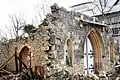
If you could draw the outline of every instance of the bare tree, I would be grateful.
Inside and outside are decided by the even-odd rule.
[[[113,7],[114,8],[117,4],[118,6],[119,0],[113,0],[115,1],[107,0],[100,0],[96,1],[97,3],[97,4],[93,2],[92,2],[95,6],[99,5],[99,10],[104,17],[104,14],[106,14],[112,11]]]
[[[75,10],[80,10],[80,12],[84,12],[85,13],[89,11],[90,13],[90,10],[93,14],[93,16],[100,14],[102,14],[104,17],[104,14],[110,13],[114,8],[115,6],[119,5],[119,0],[111,0],[113,1],[109,0],[93,0],[95,1],[87,2],[83,3],[71,6],[71,8],[73,8]]]
[[[41,23],[45,17],[45,16],[47,13],[48,12],[49,12],[48,8],[49,10],[47,3],[48,5],[47,0],[44,0],[43,4],[37,4],[34,9],[35,11],[35,18],[36,22]]]
[[[9,15],[11,26],[12,28],[9,29],[6,25],[6,27],[9,32],[12,38],[13,37],[18,38],[20,35],[20,31],[22,31],[22,29],[26,22],[25,17],[24,19],[24,14],[19,14],[18,16],[15,14],[11,14]]]
[[[35,6],[36,18],[37,16],[40,22],[42,20],[42,16],[45,16],[45,12],[44,3],[42,6],[38,4]]]

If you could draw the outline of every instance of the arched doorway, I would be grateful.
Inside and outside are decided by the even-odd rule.
[[[94,72],[94,65],[93,67],[94,63],[93,54],[93,50],[92,45],[88,37],[87,37],[85,42],[84,45],[84,70],[85,74],[90,74]]]
[[[27,68],[30,68],[30,58],[29,49],[26,45],[25,47],[23,47],[19,54],[20,59],[21,59],[22,61],[22,63],[23,61]],[[24,68],[21,62],[20,63],[20,70],[22,70]]]
[[[71,39],[67,39],[65,43],[64,49],[65,53],[64,57],[65,61],[65,64],[68,66],[74,67],[74,52],[73,43]]]
[[[93,68],[93,73],[97,73],[99,69],[100,70],[102,67],[102,62],[101,64],[102,54],[102,50],[103,52],[102,47],[102,40],[100,35],[95,29],[91,29],[88,33],[85,40],[84,45],[84,62],[87,62],[85,63],[84,64],[84,68],[87,74],[90,74]],[[91,60],[90,58],[91,56]]]

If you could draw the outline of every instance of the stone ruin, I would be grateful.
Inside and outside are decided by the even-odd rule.
[[[27,69],[32,68],[33,73],[38,73],[45,78],[48,78],[48,80],[63,80],[63,77],[68,78],[71,74],[71,77],[76,75],[79,79],[76,80],[83,80],[79,78],[79,76],[83,76],[84,72],[84,46],[86,38],[87,37],[89,38],[92,44],[93,49],[94,63],[93,68],[94,66],[94,73],[97,74],[103,71],[108,71],[111,69],[112,65],[115,60],[115,54],[113,44],[109,43],[114,41],[113,40],[109,34],[108,28],[109,27],[105,25],[98,22],[95,22],[94,19],[78,12],[71,11],[67,11],[65,8],[61,7],[61,8],[56,4],[55,4],[51,6],[51,13],[47,14],[42,24],[39,25],[39,28],[29,35],[29,37],[26,37],[18,40],[17,42],[13,40],[8,42],[9,48],[9,53],[4,57],[2,59],[1,65],[15,54],[15,47],[16,49],[17,57],[22,61],[19,61],[17,61],[18,68],[18,72],[19,71],[23,70],[26,65]],[[15,58],[12,58],[8,63],[1,67],[7,70],[12,72],[16,72]],[[23,61],[24,65],[20,63]],[[71,78],[71,80],[74,80],[74,78]],[[86,80],[88,79],[83,79]]]

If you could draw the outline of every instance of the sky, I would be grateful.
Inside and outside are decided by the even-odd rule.
[[[82,3],[91,1],[95,1],[93,0],[1,0],[0,3],[0,36],[3,35],[3,31],[4,33],[8,33],[8,31],[5,26],[7,25],[8,28],[11,29],[11,24],[9,15],[14,14],[16,14],[18,16],[21,14],[25,15],[23,16],[26,21],[26,24],[32,24],[36,26],[40,23],[40,22],[39,18],[40,19],[38,15],[38,4],[41,9],[43,6],[44,5],[45,12],[48,13],[50,12],[50,7],[53,3],[57,3],[60,7],[64,7],[68,9],[69,11],[70,6],[71,6]],[[112,0],[113,1],[112,3],[114,3],[114,1],[116,1],[117,0]],[[42,16],[45,14],[41,13]],[[44,19],[44,17],[41,18]],[[44,11],[39,11],[42,12]],[[110,4],[111,2],[110,0]],[[114,10],[116,10],[115,8]],[[118,7],[119,9],[119,6]]]
[[[44,5],[47,7],[45,8],[46,12],[49,12],[50,11],[50,7],[49,9],[50,5],[53,5],[51,4],[56,3],[60,6],[67,8],[68,8],[73,5],[89,1],[92,1],[90,0],[1,0],[0,3],[0,31],[1,35],[3,31],[5,34],[7,31],[5,26],[7,25],[7,27],[11,28],[10,18],[9,15],[14,14],[18,15],[20,14],[24,14],[24,18],[25,18],[27,24],[33,24],[37,25],[38,24],[37,19],[38,17],[34,15],[36,15],[36,11],[35,10],[37,5],[38,5],[42,6],[44,2]]]

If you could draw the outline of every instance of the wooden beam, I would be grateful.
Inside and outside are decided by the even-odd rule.
[[[17,47],[15,47],[15,63],[16,69],[16,73],[18,73],[18,66],[17,55]]]
[[[1,71],[0,72],[5,72],[9,74],[13,74],[13,73],[4,69],[0,69]]]
[[[25,68],[27,71],[28,69],[24,62],[18,57],[17,58],[20,62]]]

